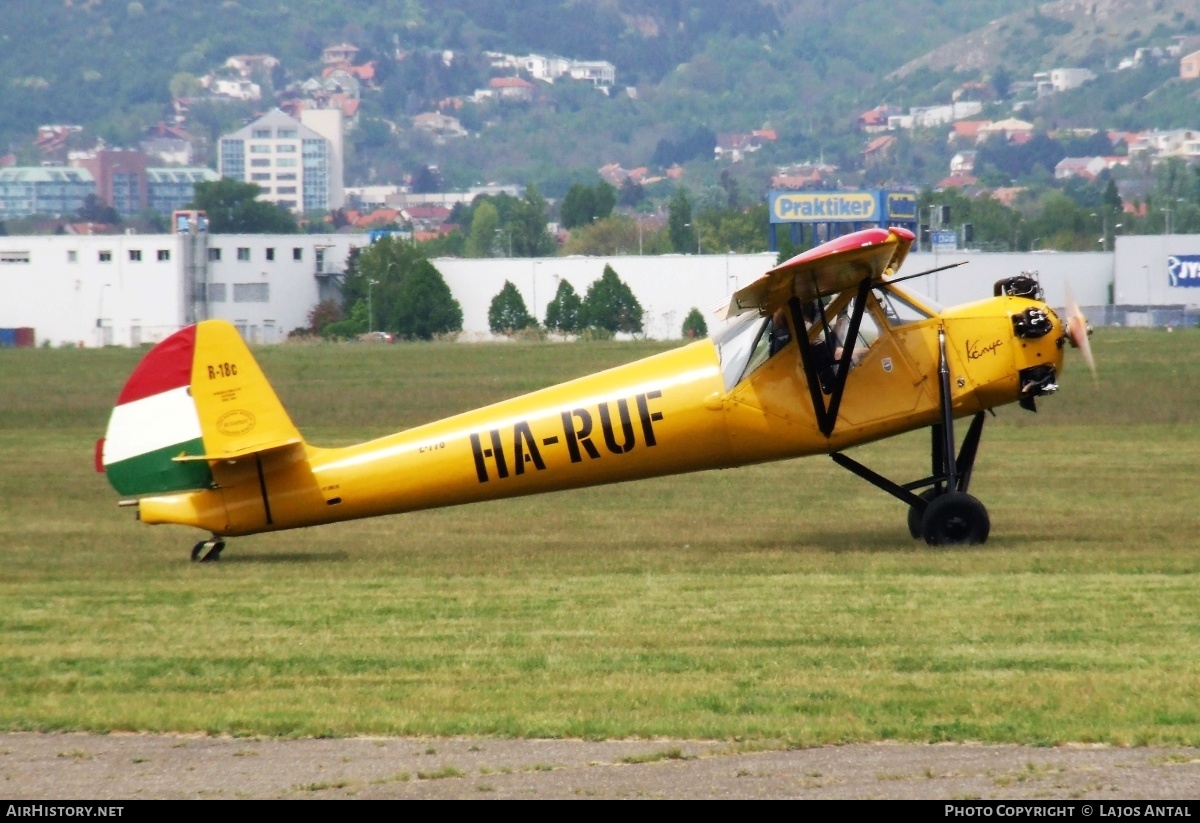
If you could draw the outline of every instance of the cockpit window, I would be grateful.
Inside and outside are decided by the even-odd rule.
[[[932,316],[929,310],[920,306],[905,293],[896,287],[884,286],[878,290],[880,303],[890,326],[899,326],[927,319]],[[931,306],[932,311],[936,311],[938,307]]]
[[[748,363],[770,322],[768,318],[764,318],[755,314],[751,314],[740,318],[737,318],[713,337],[720,359],[724,384],[727,391],[732,389],[741,379],[746,372]]]

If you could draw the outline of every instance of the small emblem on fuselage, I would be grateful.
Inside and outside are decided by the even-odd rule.
[[[893,360],[889,357],[884,357],[881,362],[884,372],[890,373],[893,369]]]

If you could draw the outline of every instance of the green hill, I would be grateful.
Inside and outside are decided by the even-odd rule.
[[[361,126],[348,149],[348,183],[395,182],[399,175],[425,164],[437,164],[449,186],[488,180],[537,181],[556,191],[607,162],[646,165],[663,141],[683,141],[701,129],[717,134],[772,126],[781,138],[741,171],[757,186],[769,164],[823,158],[849,166],[857,163],[862,140],[851,131],[857,113],[884,101],[903,106],[942,101],[960,78],[984,79],[1000,67],[1015,79],[1063,62],[1100,67],[1139,46],[1198,29],[1200,14],[1193,0],[1098,0],[1037,5],[1035,0],[910,0],[901,11],[888,0],[835,4],[822,0],[561,0],[525,0],[513,5],[484,0],[382,0],[363,5],[314,0],[227,0],[219,5],[107,0],[8,0],[0,44],[0,147],[27,148],[39,124],[83,124],[88,146],[98,136],[122,146],[171,112],[171,88],[219,67],[231,54],[270,53],[284,64],[266,83],[268,92],[319,73],[321,49],[343,41],[357,45],[362,60],[375,60],[379,89],[363,95]],[[462,110],[466,126],[481,137],[440,142],[410,129],[411,117],[449,96],[468,94],[486,83],[490,75],[485,50],[609,60],[617,66],[617,87],[609,98],[570,82],[544,88],[537,104]],[[190,129],[209,138],[254,113],[254,106],[197,106]],[[1122,111],[1121,126],[1135,123],[1146,108],[1107,99],[1105,111]],[[1082,117],[1078,103],[1060,117]],[[1160,99],[1176,102],[1182,92],[1170,91]],[[37,159],[26,148],[21,162]]]

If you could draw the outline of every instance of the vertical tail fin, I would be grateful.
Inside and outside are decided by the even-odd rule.
[[[214,484],[210,461],[225,460],[302,442],[301,437],[236,329],[225,321],[211,320],[181,330],[152,348],[132,374],[121,393],[112,414],[102,448],[101,461],[114,488],[123,495],[132,496],[208,488]]]

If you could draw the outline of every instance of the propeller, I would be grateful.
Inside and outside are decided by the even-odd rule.
[[[1068,282],[1065,286],[1066,298],[1066,308],[1065,331],[1073,347],[1078,348],[1091,372],[1094,383],[1097,379],[1097,373],[1094,358],[1091,350],[1089,337],[1092,331],[1085,316],[1080,309],[1073,296]]]

